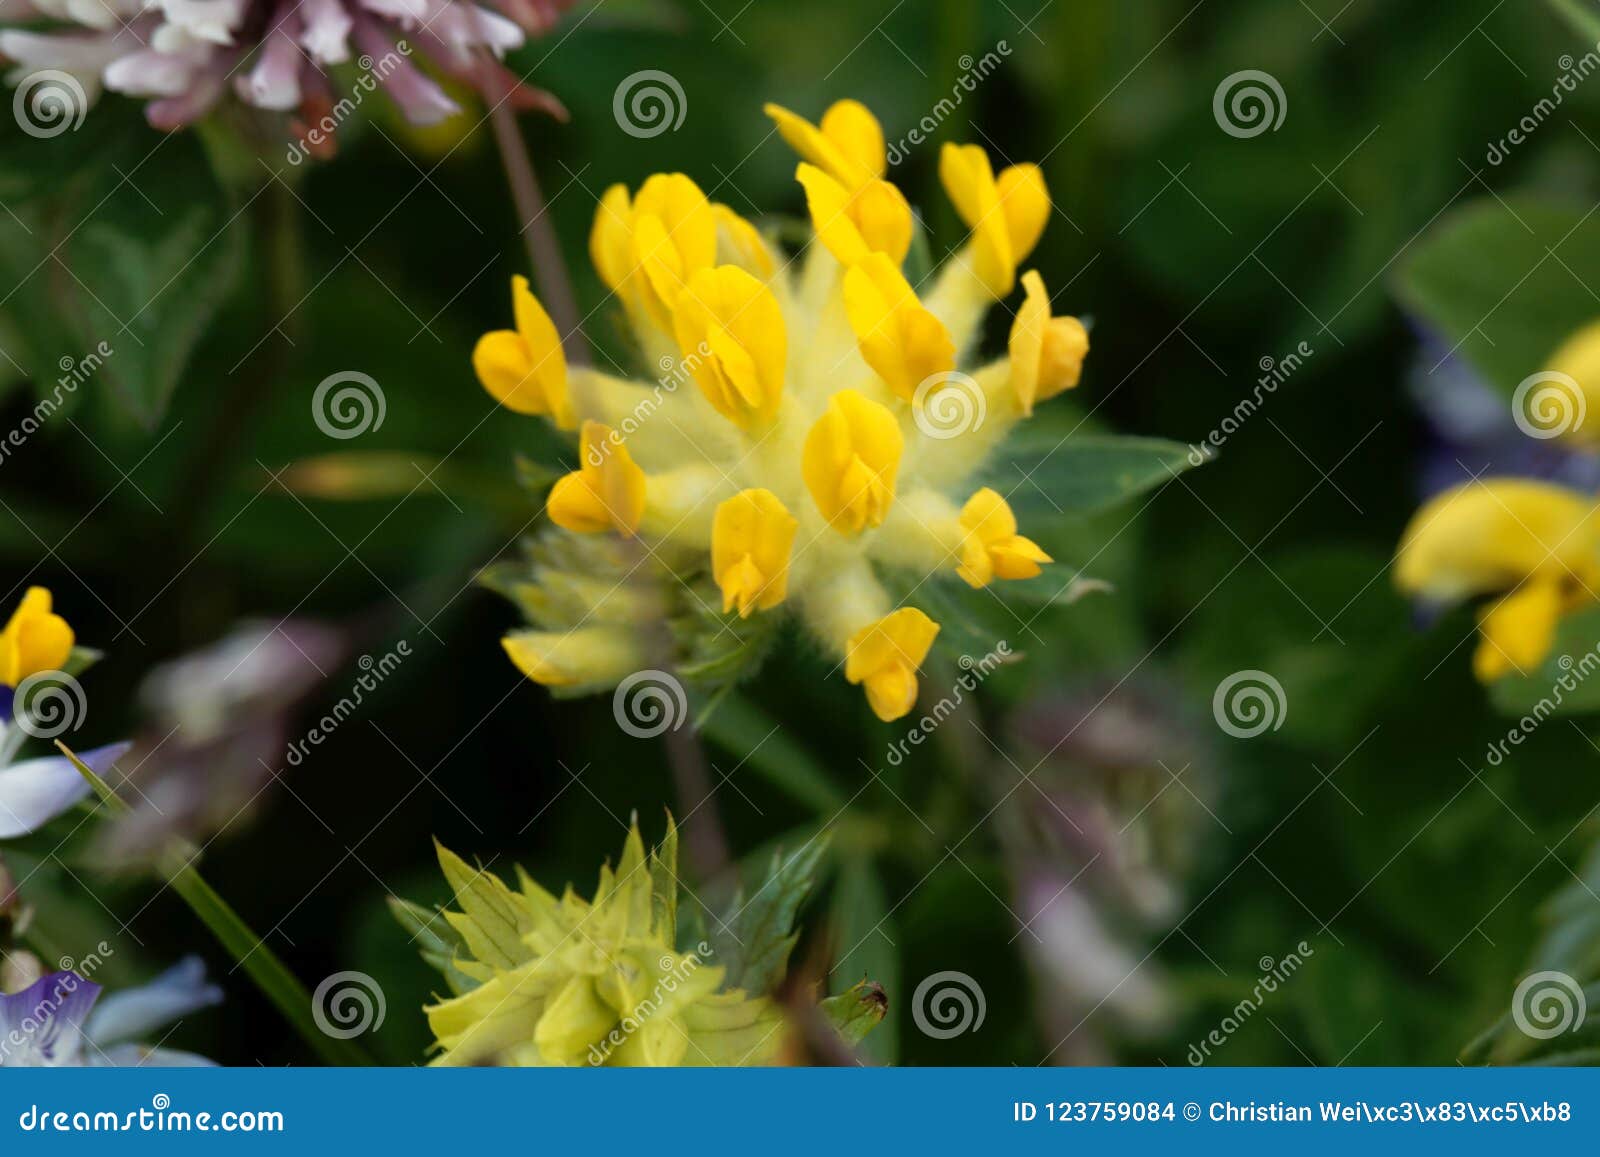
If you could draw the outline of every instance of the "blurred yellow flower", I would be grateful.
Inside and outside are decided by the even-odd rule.
[[[30,675],[44,671],[60,670],[67,662],[74,646],[74,632],[64,619],[53,612],[51,591],[43,587],[29,587],[0,635],[0,685],[14,688]]]
[[[1437,495],[1417,511],[1403,535],[1395,565],[1396,583],[1407,594],[1436,601],[1452,601],[1480,595],[1500,596],[1480,613],[1480,642],[1474,657],[1474,670],[1481,681],[1490,682],[1512,671],[1528,672],[1550,653],[1560,615],[1600,599],[1600,525],[1593,496],[1551,483],[1519,478],[1495,478],[1469,482]]]

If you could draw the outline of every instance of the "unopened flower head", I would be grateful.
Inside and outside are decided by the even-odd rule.
[[[916,701],[918,671],[940,632],[939,623],[893,594],[893,576],[955,576],[973,587],[1036,577],[1051,558],[1022,532],[1006,497],[975,477],[1013,428],[1047,399],[1078,384],[1088,333],[1075,318],[1054,316],[1042,277],[1027,271],[1006,357],[961,369],[991,305],[1010,295],[1051,211],[1042,175],[1032,164],[993,171],[981,147],[947,145],[940,177],[969,233],[963,246],[918,288],[903,270],[918,224],[903,194],[885,179],[884,137],[875,117],[856,101],[839,101],[816,124],[775,105],[765,110],[801,158],[797,169],[815,236],[792,256],[683,173],[657,174],[633,191],[619,184],[603,193],[589,241],[599,277],[619,300],[643,357],[695,387],[670,390],[568,363],[558,335],[519,277],[513,288],[515,328],[486,335],[473,360],[484,388],[508,407],[579,433],[578,468],[556,483],[547,500],[553,535],[603,536],[619,547],[597,552],[578,569],[542,564],[508,586],[537,628],[508,637],[507,651],[526,675],[547,685],[596,691],[651,665],[643,640],[663,619],[660,605],[614,593],[635,570],[667,571],[669,593],[718,620],[716,635],[749,631],[779,615],[795,615],[886,721],[902,717]],[[959,390],[970,419],[955,428],[933,411]]]

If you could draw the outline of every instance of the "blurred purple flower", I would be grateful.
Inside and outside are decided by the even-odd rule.
[[[0,20],[44,22],[44,30],[13,28],[0,31],[0,54],[17,63],[10,79],[17,84],[42,71],[66,72],[92,101],[101,88],[148,100],[146,117],[154,127],[173,130],[206,114],[231,86],[242,102],[265,110],[300,113],[301,120],[314,123],[340,106],[326,69],[352,60],[395,101],[413,124],[432,124],[460,111],[442,87],[410,58],[417,52],[443,73],[512,101],[516,107],[561,108],[551,97],[525,86],[498,62],[505,52],[549,31],[574,0],[488,0],[489,6],[459,0],[0,0]]]
[[[214,1062],[190,1053],[133,1043],[135,1039],[223,999],[222,990],[207,982],[202,960],[189,956],[148,984],[108,995],[101,1000],[102,987],[69,971],[48,974],[17,993],[0,996],[0,1067],[181,1067],[212,1066]]]

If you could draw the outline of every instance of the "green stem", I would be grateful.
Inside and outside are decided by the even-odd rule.
[[[338,1066],[369,1066],[373,1063],[364,1050],[349,1040],[330,1036],[319,1028],[313,1015],[313,999],[301,983],[193,866],[197,853],[187,856],[182,846],[174,845],[159,856],[158,868],[162,876],[326,1064]],[[55,744],[93,788],[102,801],[117,814],[125,814],[130,808],[93,770],[85,765],[63,742]]]

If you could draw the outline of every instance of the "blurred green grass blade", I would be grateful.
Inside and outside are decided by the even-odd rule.
[[[705,736],[735,756],[783,791],[824,815],[832,815],[846,804],[846,798],[810,755],[785,732],[781,724],[777,724],[741,695],[729,695],[705,721],[703,732]]]
[[[330,1036],[319,1028],[312,1014],[313,999],[300,982],[230,906],[199,874],[181,848],[175,847],[162,855],[158,867],[171,886],[312,1048],[329,1065],[349,1067],[369,1066],[373,1063],[353,1041]],[[123,815],[130,809],[103,780],[80,760],[63,742],[56,745],[114,813]]]
[[[1551,5],[1573,28],[1592,42],[1600,41],[1600,10],[1582,0],[1550,0]]]

